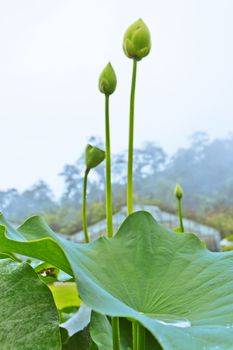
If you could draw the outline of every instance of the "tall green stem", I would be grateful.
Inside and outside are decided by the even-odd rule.
[[[108,237],[112,237],[113,235],[112,213],[112,197],[111,176],[111,161],[110,140],[110,132],[109,111],[109,96],[105,94],[105,133],[106,153],[106,213],[107,229],[107,233]]]
[[[127,192],[127,202],[128,214],[131,214],[133,211],[133,155],[134,133],[134,108],[135,94],[136,80],[137,66],[137,62],[134,58],[133,63],[132,82],[131,87],[130,104],[130,108],[129,129],[129,133],[128,154],[128,171]]]
[[[132,323],[132,350],[137,350],[137,323],[138,322],[134,321]]]
[[[111,173],[111,159],[110,136],[110,132],[109,109],[109,95],[105,95],[105,133],[106,155],[106,213],[107,229],[107,233],[108,237],[112,237],[113,235],[112,212],[112,196]],[[119,320],[117,317],[113,317],[112,320],[112,326],[113,346],[113,350],[120,350],[120,339],[119,324]]]
[[[145,329],[142,325],[138,324],[137,327],[137,350],[145,350]]]
[[[183,217],[182,212],[182,208],[181,199],[178,199],[178,209],[180,224],[181,231],[184,232]]]
[[[120,333],[119,322],[119,318],[117,317],[112,317],[112,334],[113,346],[113,350],[120,350]]]
[[[84,177],[83,190],[83,197],[82,214],[82,218],[83,228],[85,240],[85,241],[87,244],[90,240],[89,239],[87,223],[86,206],[87,188],[87,182],[88,174],[90,170],[91,169],[86,169]]]

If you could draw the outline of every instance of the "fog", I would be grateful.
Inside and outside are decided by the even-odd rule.
[[[111,97],[111,123],[112,149],[115,153],[127,148],[129,96],[132,62],[124,56],[122,49],[122,38],[125,30],[131,23],[140,17],[146,22],[151,32],[153,46],[150,55],[139,63],[136,95],[135,124],[135,145],[138,146],[147,140],[157,141],[168,153],[173,153],[177,148],[188,145],[190,135],[197,130],[207,131],[211,138],[224,137],[233,131],[233,49],[232,42],[233,24],[232,20],[233,4],[231,0],[206,0],[126,1],[120,0],[78,1],[52,0],[48,1],[11,0],[0,2],[0,43],[1,47],[0,64],[0,79],[1,161],[0,190],[15,187],[22,190],[30,186],[39,179],[46,180],[56,193],[60,193],[62,189],[62,180],[58,175],[65,163],[72,163],[79,157],[90,135],[104,137],[103,97],[97,89],[98,76],[109,60],[115,69],[118,79],[117,92]]]

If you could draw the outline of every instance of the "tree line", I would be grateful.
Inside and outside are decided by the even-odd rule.
[[[173,156],[168,156],[161,146],[153,142],[145,142],[141,148],[135,148],[134,159],[134,183],[135,203],[159,205],[163,209],[172,212],[176,212],[176,203],[173,193],[174,187],[177,182],[181,184],[184,189],[185,194],[183,203],[185,215],[200,222],[208,224],[219,229],[223,236],[233,231],[233,135],[226,138],[210,140],[207,134],[203,132],[197,132],[192,135],[189,147],[178,149]],[[53,194],[46,182],[40,181],[27,190],[21,193],[15,189],[0,191],[0,210],[9,218],[17,223],[31,215],[40,214],[44,215],[51,226],[57,231],[67,234],[71,234],[82,229],[81,214],[84,165],[84,153],[74,164],[66,164],[60,174],[64,180],[65,190],[60,199],[56,201]],[[88,184],[88,216],[89,224],[93,224],[105,217],[105,174],[104,163],[93,171]],[[126,196],[127,152],[122,152],[112,156],[112,168],[113,208],[116,213],[125,204]],[[100,139],[92,137],[89,141],[99,147],[104,149],[104,145]]]

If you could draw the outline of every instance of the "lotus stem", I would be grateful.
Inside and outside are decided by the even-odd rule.
[[[182,198],[178,199],[178,211],[179,215],[180,225],[181,232],[184,232],[183,218],[182,211],[182,199],[180,199]]]
[[[133,321],[132,324],[132,350],[137,350],[137,330],[138,330],[137,326],[137,322],[135,321]]]
[[[138,323],[137,326],[137,350],[145,350],[145,328],[141,325]]]
[[[112,336],[113,346],[113,350],[120,350],[120,333],[119,322],[119,318],[117,317],[112,317]]]
[[[86,206],[87,188],[87,182],[88,174],[90,170],[90,169],[87,168],[85,171],[84,177],[83,188],[83,197],[82,214],[82,218],[83,228],[85,240],[85,241],[87,244],[90,240],[89,239],[87,223]]]
[[[109,111],[109,95],[105,95],[105,132],[106,154],[106,213],[107,229],[107,233],[108,237],[112,237],[113,235],[112,213],[112,196],[111,175],[111,161],[110,140],[110,132]]]
[[[132,213],[133,211],[133,156],[134,134],[134,112],[135,94],[136,82],[137,64],[137,60],[135,59],[134,58],[133,63],[132,82],[131,86],[130,103],[130,108],[129,129],[129,133],[128,154],[128,171],[127,192],[127,201],[128,215]]]

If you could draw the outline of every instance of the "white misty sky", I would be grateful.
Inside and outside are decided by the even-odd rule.
[[[114,153],[127,148],[129,98],[132,61],[125,57],[122,50],[122,37],[127,27],[139,17],[143,18],[150,28],[153,45],[150,55],[138,64],[138,76],[136,97],[135,126],[135,143],[138,147],[145,140],[157,141],[169,153],[186,144],[190,134],[197,130],[205,130],[213,137],[227,136],[233,129],[233,47],[232,43],[233,27],[233,0],[100,0],[96,1],[62,0],[0,0],[0,126],[1,134],[0,138],[1,156],[0,189],[15,187],[22,190],[30,186],[39,179],[45,179],[57,194],[62,190],[62,180],[58,175],[65,163],[73,162],[78,158],[86,144],[87,137],[91,135],[104,136],[104,96],[97,91],[98,77],[104,67],[110,60],[118,76],[117,92],[111,98],[112,149]]]

